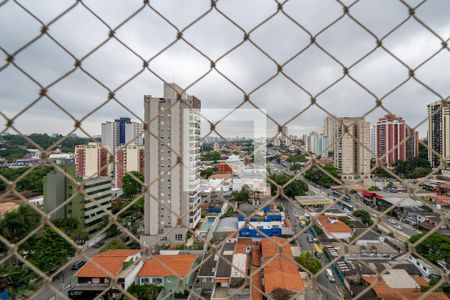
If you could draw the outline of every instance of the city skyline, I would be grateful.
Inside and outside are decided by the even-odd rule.
[[[444,83],[450,72],[445,66],[450,62],[450,54],[445,49],[414,73],[424,84],[431,87],[435,94],[412,78],[382,102],[388,111],[405,118],[409,126],[414,127],[426,118],[426,105],[450,94]],[[176,38],[176,31],[152,11],[145,9],[117,31],[117,36],[147,60]],[[49,89],[49,96],[79,120],[107,100],[107,91],[79,69]],[[342,76],[342,66],[313,44],[283,68],[284,73],[315,95]],[[253,46],[246,43],[215,64],[218,69],[248,93],[276,73],[276,65]],[[281,125],[310,104],[310,97],[283,75],[279,75],[249,96],[257,107],[263,108]],[[123,47],[116,41],[112,40],[83,62],[83,68],[113,90],[142,68],[142,61]],[[99,134],[97,123],[121,115],[143,119],[143,112],[140,105],[141,95],[160,91],[163,82],[146,70],[114,95],[136,115],[131,114],[113,100],[87,118],[82,125],[91,136]],[[378,49],[350,70],[350,75],[380,98],[408,78],[408,69],[385,51]],[[254,42],[282,64],[308,45],[310,37],[292,22],[277,15],[250,35]],[[346,16],[317,38],[317,42],[348,67],[376,46],[376,40]],[[179,42],[151,62],[150,67],[167,82],[176,82],[184,88],[208,71],[210,62],[183,41]],[[107,29],[81,7],[50,27],[50,32],[77,57],[81,57],[107,36]],[[441,41],[414,20],[409,20],[402,26],[402,30],[385,39],[383,46],[413,68],[441,49]],[[45,85],[71,70],[74,60],[49,39],[43,39],[17,56],[15,62]],[[241,41],[242,35],[237,28],[214,11],[182,35],[214,60]],[[357,117],[365,113],[375,104],[375,99],[347,77],[317,98],[317,103],[337,116]],[[17,118],[14,125],[23,133],[42,132],[53,133],[55,127],[64,135],[72,130],[74,121],[45,98]],[[35,99],[40,89],[16,69],[8,66],[0,75],[4,86],[0,99],[4,115],[10,119]],[[203,99],[205,108],[235,108],[244,98],[244,94],[214,70],[186,91]],[[351,7],[353,15],[378,36],[382,36],[407,16],[407,8],[400,3],[386,2],[381,5],[362,1]],[[342,15],[342,7],[333,1],[317,3],[311,1],[305,4],[289,2],[283,8],[296,20],[301,19],[306,29],[315,34],[328,23]],[[0,24],[10,23],[12,16],[21,21],[21,26],[1,31],[4,36],[3,48],[10,54],[30,38],[40,26],[13,5],[8,3],[1,9],[5,15]],[[251,3],[241,4],[231,2],[218,2],[218,7],[240,19],[239,24],[248,30],[277,10],[273,1],[258,2],[259,10],[243,19],[243,14],[252,7]],[[209,8],[209,1],[190,4],[154,1],[155,8],[169,14],[176,26],[185,27],[193,16],[197,16]],[[450,32],[444,11],[450,4],[444,1],[425,2],[415,13],[440,35],[447,36]],[[288,124],[291,132],[301,135],[320,127],[325,114],[315,105]],[[114,27],[137,7],[111,2],[108,8],[108,14],[100,13]],[[44,11],[36,4],[30,2],[23,4],[46,21],[66,7],[66,3],[59,2]],[[387,112],[379,108],[365,117],[372,123]],[[61,34],[73,26],[74,22],[83,23],[73,35]],[[98,13],[105,9],[101,3],[90,3],[90,7]],[[220,37],[204,31],[204,27],[222,33]],[[426,125],[419,128],[421,138],[425,136]],[[275,123],[268,122],[269,129],[275,132]],[[147,34],[153,34],[151,43],[146,42]],[[319,10],[322,16],[321,21],[314,17]],[[281,36],[295,36],[295,39],[286,39]],[[353,42],[353,47],[347,47],[347,42]],[[375,14],[380,8],[384,13]],[[243,107],[252,107],[247,103]]]

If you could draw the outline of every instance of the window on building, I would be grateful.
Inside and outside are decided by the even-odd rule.
[[[175,240],[178,241],[183,241],[183,235],[181,234],[175,234]]]

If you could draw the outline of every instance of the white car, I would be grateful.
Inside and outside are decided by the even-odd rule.
[[[328,279],[331,283],[334,283],[335,281],[335,279],[332,273],[331,269],[326,269],[326,275]]]
[[[396,221],[394,219],[390,218],[389,217],[388,222],[389,222],[393,224],[396,224]]]

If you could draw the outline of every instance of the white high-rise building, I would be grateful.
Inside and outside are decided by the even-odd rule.
[[[340,172],[342,180],[355,180],[360,179],[362,180],[370,178],[370,168],[371,152],[365,149],[370,149],[370,124],[360,117],[356,118],[345,117],[343,118],[339,118],[339,125],[337,128],[335,137],[334,160],[335,165]]]
[[[316,152],[315,152],[317,156],[326,157],[328,157],[328,154],[329,150],[327,149],[328,145],[328,137],[326,136],[322,133],[320,133],[317,139],[316,146]]]
[[[317,141],[319,137],[319,134],[316,132],[311,132],[308,137],[307,140],[307,150],[308,152],[316,154],[317,152]]]
[[[106,122],[101,124],[101,128],[102,132],[101,137],[101,142],[103,146],[107,146],[110,151],[113,152],[121,145],[131,143],[136,144],[140,146],[143,145],[143,124],[136,122],[132,122],[130,118],[124,117],[120,117],[122,118],[116,119],[112,122]]]
[[[281,138],[280,136],[281,140],[281,143],[285,145],[286,146],[290,146],[291,142],[290,138],[289,140],[288,128],[287,126],[283,126],[282,131]]]
[[[327,116],[324,121],[324,134],[327,138],[328,139],[328,143],[327,148],[328,148],[328,152],[332,152],[334,148],[335,139],[336,133],[337,128],[339,124],[337,120],[331,116]]]
[[[447,176],[450,176],[450,99],[444,102],[440,101],[436,101],[428,105],[428,155],[430,163],[433,168],[439,167],[441,163],[441,158],[438,154],[443,155],[443,168],[442,173]]]
[[[199,223],[201,216],[199,205],[200,200],[199,193],[200,180],[198,167],[200,150],[200,119],[199,110],[201,106],[201,101],[195,97],[188,95],[177,84],[164,84],[164,98],[145,96],[144,102],[145,110],[145,121],[149,128],[145,132],[145,182],[149,189],[145,196],[144,214],[145,235],[140,238],[149,246],[162,243],[176,244],[185,242],[187,228],[193,228]],[[181,94],[181,99],[177,101],[177,94]]]
[[[371,124],[370,127],[370,148],[372,153],[371,154],[371,159],[376,159],[377,155],[377,125],[375,124]]]

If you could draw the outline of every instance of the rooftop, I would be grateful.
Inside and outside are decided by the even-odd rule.
[[[172,276],[183,277],[188,275],[194,262],[196,259],[196,255],[156,255],[146,261],[144,265],[141,269],[138,274],[141,277],[167,277]]]
[[[351,233],[353,232],[351,228],[337,218],[338,217],[327,215],[322,215],[317,217],[317,220],[323,228],[325,230],[330,233]]]
[[[293,260],[293,258],[290,259],[286,258],[277,258],[272,260],[265,265],[263,269],[264,273],[265,292],[269,293],[278,288],[282,288],[291,291],[304,291],[305,287],[299,273],[297,264]]]
[[[422,203],[411,198],[408,195],[400,193],[380,192],[376,192],[376,194],[382,197],[384,201],[385,201],[393,205],[400,207],[417,207],[422,206]]]
[[[113,250],[109,250],[98,254],[92,257],[73,277],[83,277],[106,278],[110,278],[112,274],[112,276],[116,276],[119,274],[123,267],[124,262],[130,257],[137,254],[141,251],[137,249],[123,250],[125,249],[117,249]],[[99,265],[100,267],[96,266]]]
[[[291,257],[293,256],[291,250],[290,245],[288,240],[284,238],[274,237],[270,237],[272,238],[266,238],[262,239],[262,255],[263,259],[267,259],[276,256]]]

